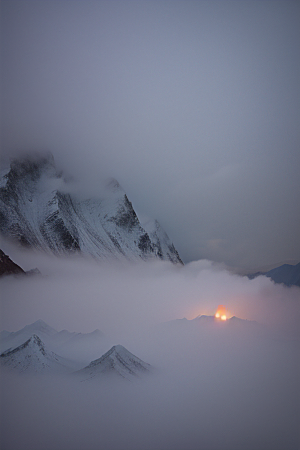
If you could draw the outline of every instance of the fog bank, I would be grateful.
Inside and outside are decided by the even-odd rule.
[[[97,328],[106,334],[98,358],[112,345],[120,344],[152,366],[153,373],[132,383],[128,381],[103,382],[102,378],[81,382],[72,375],[39,377],[19,376],[1,371],[1,445],[4,450],[97,450],[101,447],[107,450],[254,450],[296,450],[298,443],[298,421],[299,409],[298,378],[300,289],[276,285],[265,276],[252,280],[231,274],[222,267],[205,260],[178,267],[164,262],[133,264],[100,264],[84,258],[56,258],[11,248],[10,256],[26,269],[37,266],[43,275],[31,277],[5,277],[0,280],[1,296],[1,329],[15,331],[40,318],[58,330],[89,332]],[[213,315],[219,304],[225,305],[230,314],[248,320],[240,322],[203,322],[192,319],[201,314]],[[76,349],[72,348],[72,358],[76,357]]]

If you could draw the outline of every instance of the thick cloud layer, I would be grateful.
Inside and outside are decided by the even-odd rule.
[[[2,0],[2,137],[3,151],[10,154],[16,149],[48,149],[52,151],[58,164],[72,173],[88,179],[92,190],[96,188],[99,174],[117,177],[135,207],[141,213],[157,218],[170,235],[185,262],[205,258],[248,269],[298,259],[300,247],[298,228],[299,168],[299,59],[298,52],[300,11],[298,2],[284,0],[275,2],[205,1],[37,1]]]
[[[2,372],[1,393],[1,445],[7,450],[75,450],[104,448],[108,450],[199,450],[254,450],[296,450],[298,443],[298,369],[300,289],[276,285],[263,276],[253,280],[233,275],[208,261],[199,261],[179,268],[163,262],[138,265],[98,265],[91,261],[80,259],[62,260],[11,249],[11,254],[26,270],[37,264],[43,275],[29,278],[2,278],[1,283],[1,328],[16,330],[40,318],[55,328],[87,332],[99,327],[106,334],[108,345],[121,344],[134,354],[152,365],[153,374],[134,383],[123,381],[104,382],[99,379],[81,382],[71,375],[65,378],[16,376]],[[246,322],[240,327],[228,327],[229,323],[214,323],[203,326],[195,321],[167,321],[185,317],[191,319],[200,314],[213,314],[219,304],[225,305],[231,313],[244,319],[256,319],[258,324]]]
[[[34,252],[22,251],[9,245],[5,248],[12,259],[27,271],[37,266],[41,272],[42,276],[14,279],[8,277],[1,280],[2,304],[2,328],[6,327],[11,331],[41,318],[57,329],[65,328],[76,331],[88,332],[98,328],[106,333],[122,337],[163,322],[185,317],[191,319],[201,314],[213,315],[220,304],[225,305],[231,316],[235,315],[244,319],[255,320],[265,325],[281,327],[288,333],[298,329],[297,312],[299,313],[299,289],[275,285],[269,278],[259,277],[251,281],[246,277],[234,275],[209,261],[203,260],[178,267],[166,262],[156,261],[148,264],[104,264],[80,257],[70,259],[53,257]]]

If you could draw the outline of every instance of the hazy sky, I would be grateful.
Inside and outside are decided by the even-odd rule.
[[[296,1],[130,1],[30,1],[2,0],[2,138],[3,152],[30,148],[51,150],[58,165],[86,178],[92,188],[100,175],[114,176],[118,179],[138,212],[157,218],[173,240],[184,262],[205,258],[248,269],[289,260],[299,260],[300,248],[299,174],[300,158],[299,143],[300,3]]]

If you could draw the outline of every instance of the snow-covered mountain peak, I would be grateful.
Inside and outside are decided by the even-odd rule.
[[[44,321],[40,319],[35,322],[31,324],[27,325],[21,329],[15,332],[12,332],[7,335],[1,336],[0,346],[2,350],[10,349],[15,348],[19,346],[23,343],[27,341],[34,335],[36,335],[48,344],[49,341],[57,334],[56,330],[44,322]]]
[[[101,190],[97,197],[83,198],[71,185],[69,190],[68,185],[58,173],[55,166],[53,156],[49,153],[40,155],[36,154],[24,156],[12,161],[9,171],[4,173],[0,186],[0,231],[3,235],[16,240],[23,245],[59,255],[64,253],[77,252],[91,255],[97,259],[122,259],[134,261],[158,258],[176,263],[181,261],[179,256],[165,232],[161,229],[149,234],[141,225],[132,205],[124,191],[115,179],[110,179],[105,187]]]
[[[91,379],[95,377],[106,375],[107,376],[118,376],[130,380],[135,378],[144,373],[149,371],[151,366],[140,359],[131,353],[124,347],[121,345],[115,345],[102,356],[99,358],[93,361],[83,369],[77,372],[80,375],[85,379]]]
[[[20,373],[40,373],[61,372],[65,372],[70,370],[68,361],[52,352],[46,349],[44,342],[40,339],[38,335],[33,334],[27,341],[15,348],[7,350],[0,355],[0,362],[3,367],[14,370]]]
[[[99,351],[103,351],[106,346],[106,338],[103,332],[98,329],[88,333],[72,332],[65,330],[57,331],[42,320],[38,320],[30,324],[15,332],[1,331],[0,336],[0,353],[10,351],[20,346],[29,340],[33,335],[37,335],[41,341],[45,344],[48,350],[57,353],[62,356],[79,362],[86,365],[90,361],[99,355]]]
[[[53,335],[57,333],[57,331],[42,320],[40,319],[38,319],[38,320],[29,325],[27,325],[20,331],[24,332],[31,331],[32,333],[36,333],[36,334],[40,332],[45,333],[43,334]]]
[[[44,174],[50,177],[57,177],[57,173],[54,161],[53,155],[49,152],[41,153],[35,152],[31,152],[21,157],[12,159],[10,166],[10,171],[5,175],[11,185],[13,185],[15,181],[21,179],[27,183],[31,181],[31,182],[35,182]]]
[[[41,352],[45,357],[46,353],[44,344],[41,340],[36,334],[33,334],[27,341],[14,349],[10,350],[10,349],[2,353],[0,356],[3,357],[9,356],[19,352],[25,349],[30,349],[33,353],[37,352]]]

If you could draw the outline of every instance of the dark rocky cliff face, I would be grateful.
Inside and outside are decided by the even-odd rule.
[[[3,235],[16,240],[23,245],[56,254],[79,252],[92,255],[97,259],[110,259],[144,260],[156,258],[182,263],[175,248],[164,231],[151,235],[142,227],[131,203],[116,180],[110,180],[99,197],[86,199],[80,198],[69,190],[69,186],[58,173],[55,166],[53,157],[50,153],[42,154],[34,153],[16,160],[12,161],[10,168],[0,181],[0,231]]]
[[[25,271],[19,266],[10,259],[8,255],[4,255],[6,254],[0,249],[0,276],[6,275],[17,274],[25,274]]]

